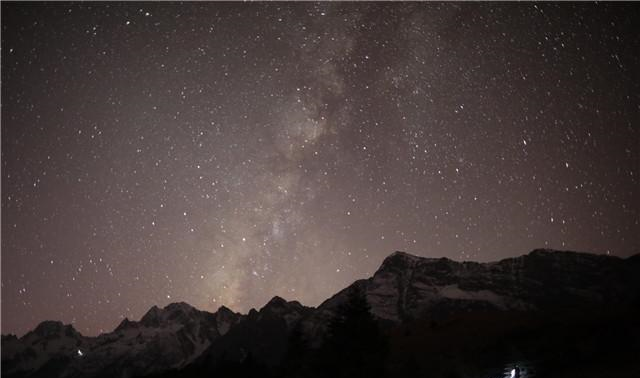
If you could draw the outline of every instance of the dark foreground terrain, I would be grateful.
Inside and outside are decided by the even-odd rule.
[[[224,307],[213,313],[198,310],[185,303],[174,303],[162,309],[154,307],[139,321],[124,320],[113,332],[94,337],[84,337],[68,325],[48,320],[19,339],[12,335],[2,336],[2,377],[488,377],[640,377],[640,255],[625,259],[572,252],[537,250],[526,255],[493,263],[456,262],[448,259],[423,258],[399,252],[390,255],[372,278],[357,281],[313,309],[275,297],[261,309],[240,314]]]

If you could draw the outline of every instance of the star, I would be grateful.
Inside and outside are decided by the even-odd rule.
[[[3,333],[24,334],[45,318],[73,322],[88,335],[115,328],[121,314],[138,319],[152,306],[181,300],[203,310],[215,311],[221,304],[241,313],[261,306],[276,294],[312,307],[356,280],[370,276],[388,254],[400,249],[420,256],[486,262],[519,255],[544,247],[628,256],[637,251],[639,141],[637,95],[640,85],[633,77],[640,60],[630,4],[341,3],[262,3],[114,4],[103,8],[83,4],[30,6],[24,3],[2,2],[2,279]]]

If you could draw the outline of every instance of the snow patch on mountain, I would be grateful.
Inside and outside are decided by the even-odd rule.
[[[632,303],[640,285],[640,259],[636,256],[625,260],[607,256],[545,250],[536,250],[526,255],[489,263],[459,262],[444,258],[425,258],[398,251],[387,257],[372,277],[357,281],[325,301],[317,309],[306,307],[297,302],[274,297],[259,311],[253,310],[247,315],[238,314],[223,306],[214,313],[199,310],[183,302],[170,304],[163,308],[153,306],[139,321],[123,320],[114,331],[95,337],[84,337],[71,326],[56,322],[44,322],[22,337],[2,336],[2,375],[27,377],[33,374],[45,374],[54,377],[94,377],[101,376],[124,377],[148,375],[220,357],[220,353],[230,352],[229,356],[244,356],[247,350],[272,362],[283,356],[287,334],[297,326],[314,347],[321,342],[337,312],[353,292],[365,295],[373,315],[384,323],[398,323],[426,316],[439,316],[477,310],[509,310],[526,311],[609,303]]]
[[[442,287],[440,287],[438,293],[441,297],[445,298],[461,300],[482,301],[488,302],[493,304],[497,307],[502,309],[506,308],[505,303],[505,298],[497,294],[490,290],[480,290],[476,291],[462,290],[455,284]]]

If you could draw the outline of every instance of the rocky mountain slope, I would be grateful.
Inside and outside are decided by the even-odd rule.
[[[244,362],[248,357],[268,366],[276,366],[284,360],[293,330],[313,348],[321,345],[332,321],[353,292],[365,296],[373,316],[385,327],[392,329],[426,319],[439,322],[453,316],[482,312],[534,314],[547,311],[574,311],[612,306],[638,306],[640,295],[640,257],[636,255],[628,259],[580,253],[545,250],[536,250],[526,255],[490,263],[458,262],[443,258],[423,258],[398,251],[387,257],[373,277],[355,282],[323,303],[316,309],[275,297],[259,311],[252,310],[245,316],[223,307],[213,313],[198,310],[185,303],[173,303],[162,309],[153,306],[138,322],[125,319],[113,332],[94,337],[83,337],[69,325],[47,321],[19,339],[11,335],[2,337],[2,375],[10,377],[129,377],[178,372],[194,372],[211,370],[223,361]]]
[[[178,368],[190,362],[208,348],[214,340],[224,335],[244,317],[222,306],[216,313],[200,311],[185,303],[173,303],[162,309],[154,306],[145,314],[139,322],[124,319],[114,331],[95,337],[84,337],[74,330],[72,326],[50,321],[41,323],[35,330],[18,339],[14,337],[2,337],[2,375],[28,376],[37,375],[74,377],[78,376],[106,377],[126,377],[149,374],[173,368]]]
[[[456,313],[483,310],[526,311],[554,310],[612,304],[629,303],[640,298],[640,255],[625,260],[614,257],[573,252],[548,250],[535,250],[528,254],[491,263],[458,262],[445,258],[424,258],[401,252],[396,252],[387,257],[372,278],[357,281],[320,305],[310,319],[305,319],[306,329],[318,338],[326,331],[326,324],[335,315],[335,311],[346,299],[350,291],[359,290],[365,294],[373,315],[386,322],[400,323],[423,317],[440,318]]]

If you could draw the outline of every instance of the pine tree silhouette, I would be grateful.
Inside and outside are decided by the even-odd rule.
[[[304,377],[309,376],[308,365],[311,351],[307,342],[304,337],[301,326],[299,322],[293,329],[289,335],[287,343],[287,351],[282,366],[280,368],[282,377]]]
[[[326,376],[339,377],[384,377],[384,368],[387,351],[387,343],[379,328],[378,324],[370,312],[370,307],[364,294],[359,288],[348,293],[348,300],[339,308],[335,317],[329,326],[329,333],[322,347],[320,355],[321,370]]]

